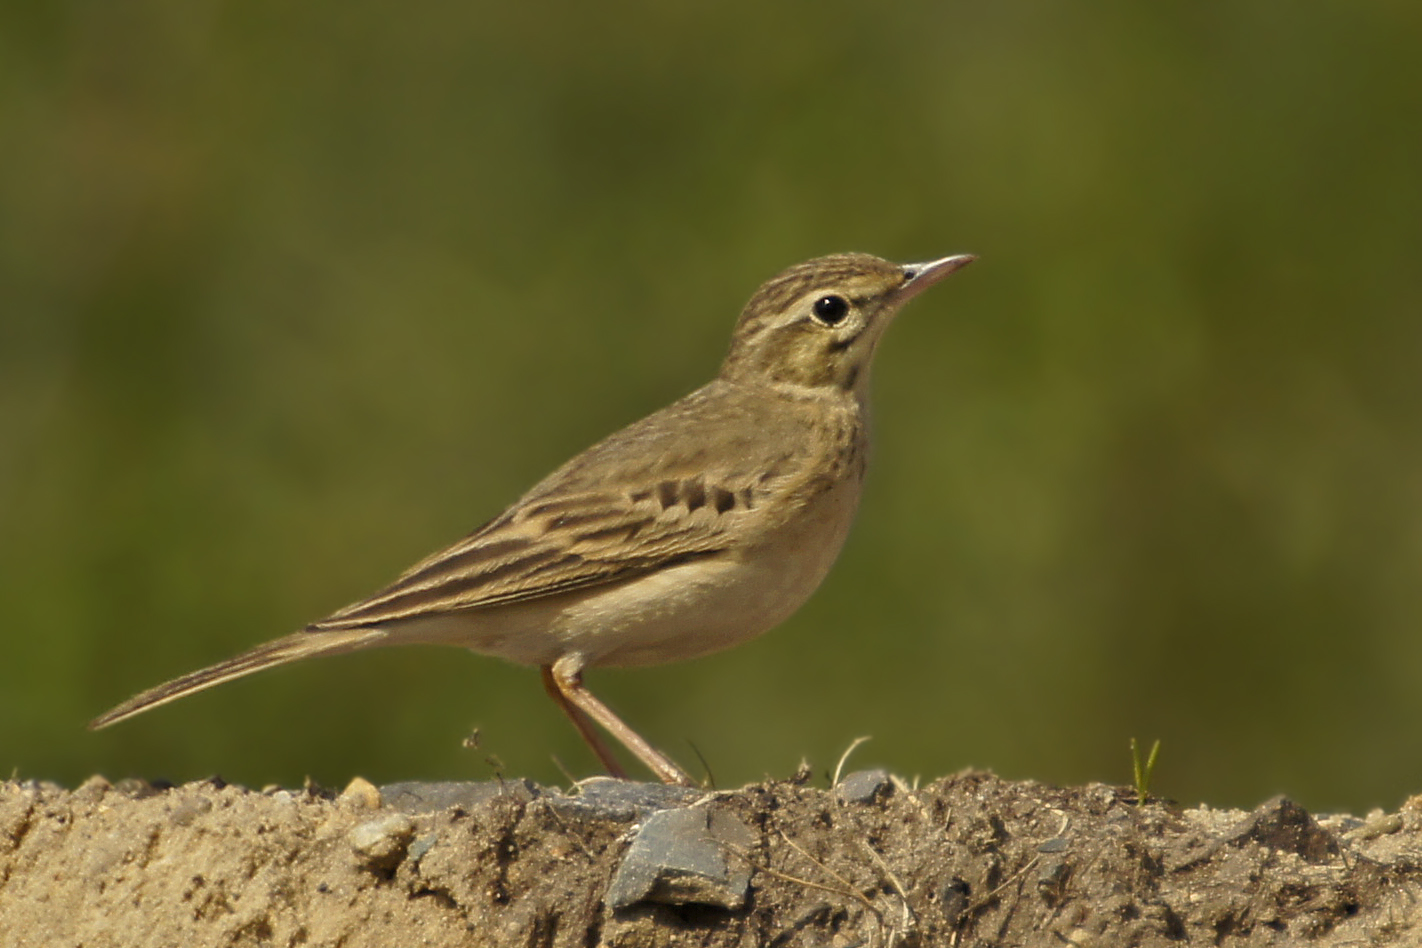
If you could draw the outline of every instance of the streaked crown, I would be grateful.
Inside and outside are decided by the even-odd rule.
[[[744,308],[733,335],[731,348],[721,370],[721,377],[735,381],[768,382],[810,388],[858,390],[866,383],[870,361],[879,338],[903,304],[926,288],[976,258],[965,254],[921,264],[899,265],[868,254],[848,253],[822,257],[791,267],[761,286]]]

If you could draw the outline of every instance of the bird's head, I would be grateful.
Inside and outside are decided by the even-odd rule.
[[[814,389],[863,390],[877,341],[902,306],[920,292],[974,260],[973,255],[958,255],[918,264],[896,264],[868,254],[848,253],[822,257],[791,267],[761,286],[744,308],[734,332],[730,351],[721,370],[721,377],[732,381],[766,383]]]

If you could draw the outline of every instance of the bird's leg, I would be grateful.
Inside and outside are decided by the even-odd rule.
[[[540,670],[545,690],[570,719],[579,733],[601,761],[610,776],[626,780],[628,775],[594,728],[592,719],[576,705],[572,703],[559,687],[552,666],[542,665]]]
[[[690,777],[678,766],[633,730],[584,686],[582,680],[581,656],[566,655],[550,666],[542,666],[543,679],[549,692],[574,722],[579,731],[614,776],[623,776],[615,760],[591,727],[589,722],[595,722],[636,756],[664,783],[685,786],[696,786]]]

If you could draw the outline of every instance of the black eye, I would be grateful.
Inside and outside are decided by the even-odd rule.
[[[813,313],[818,320],[826,325],[831,326],[838,324],[846,317],[849,311],[849,304],[843,297],[835,295],[830,295],[819,298],[813,305]]]

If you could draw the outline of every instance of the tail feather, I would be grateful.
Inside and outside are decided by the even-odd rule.
[[[302,631],[258,646],[244,653],[212,666],[198,670],[145,691],[131,698],[90,722],[89,729],[98,730],[138,714],[188,695],[267,668],[313,656],[338,654],[366,647],[387,636],[381,629],[365,628],[327,631]]]

